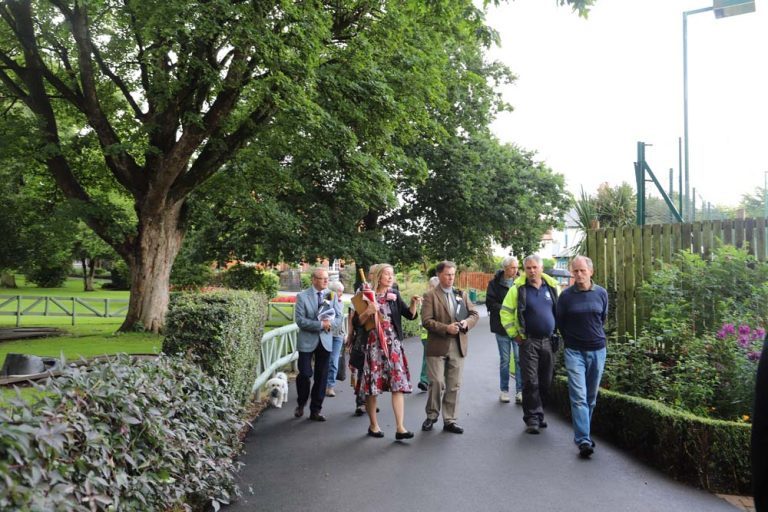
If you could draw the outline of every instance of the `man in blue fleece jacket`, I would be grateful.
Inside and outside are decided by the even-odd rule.
[[[606,337],[604,329],[608,308],[608,295],[605,289],[592,283],[593,264],[590,258],[583,256],[577,256],[571,261],[570,270],[575,282],[560,295],[557,305],[557,324],[564,341],[565,348],[564,355],[565,364],[568,374],[568,386],[574,432],[574,441],[579,449],[579,455],[583,458],[588,458],[592,455],[595,445],[590,435],[590,424],[606,359]]]

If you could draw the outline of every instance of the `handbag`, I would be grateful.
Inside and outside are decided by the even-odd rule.
[[[336,381],[344,381],[346,378],[346,367],[345,350],[340,350],[337,366]]]

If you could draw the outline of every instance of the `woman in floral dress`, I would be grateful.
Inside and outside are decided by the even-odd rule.
[[[403,336],[401,316],[411,320],[416,319],[421,296],[411,297],[410,306],[405,304],[397,290],[392,288],[394,281],[394,270],[391,265],[381,264],[372,278],[375,286],[373,302],[369,300],[368,308],[360,315],[360,323],[364,324],[372,315],[376,315],[376,327],[369,332],[363,369],[362,385],[366,396],[366,409],[370,422],[368,436],[379,438],[384,436],[377,422],[377,395],[387,391],[392,393],[392,403],[396,426],[396,440],[413,438],[413,434],[404,427],[404,393],[411,393],[410,375],[402,341]]]

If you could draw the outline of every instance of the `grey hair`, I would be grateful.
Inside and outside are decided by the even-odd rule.
[[[571,261],[569,267],[573,268],[572,267],[573,263],[577,261],[578,260],[583,260],[586,264],[589,270],[593,270],[593,263],[591,259],[589,257],[581,255],[576,255]]]
[[[519,262],[517,258],[513,256],[508,256],[503,259],[501,263],[503,269],[504,268],[505,268],[513,263],[519,265]]]
[[[439,282],[439,278],[437,276],[433,276],[428,280],[428,284],[430,288],[435,288],[438,286]]]
[[[318,277],[318,273],[321,272],[323,272],[328,273],[328,269],[321,267],[318,267],[314,268],[311,275],[313,276],[311,277]]]
[[[542,261],[541,257],[537,254],[533,254],[528,256],[524,259],[523,265],[524,264],[525,265],[530,261],[535,261],[541,267]]]
[[[328,285],[328,289],[338,294],[343,293],[344,287],[343,283],[341,283],[341,281],[336,280],[331,282]]]

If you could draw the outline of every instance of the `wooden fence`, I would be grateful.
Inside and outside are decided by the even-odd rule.
[[[590,230],[587,235],[587,254],[593,260],[594,268],[593,280],[607,289],[612,302],[610,323],[616,326],[616,333],[619,338],[634,337],[640,329],[647,314],[637,295],[643,282],[649,280],[655,270],[660,268],[661,262],[670,263],[677,252],[687,250],[706,258],[710,257],[713,250],[721,245],[730,245],[746,249],[760,261],[766,261],[767,219],[750,219],[722,220],[658,225],[636,226]]]
[[[119,317],[125,317],[128,307],[128,299],[92,298],[36,296],[10,295],[0,295],[0,316],[16,316],[16,326],[20,327],[22,316],[66,316],[71,317],[71,324],[75,325],[77,317],[98,317],[102,318]]]
[[[456,285],[458,288],[466,290],[471,288],[480,291],[485,291],[489,282],[493,279],[494,274],[490,273],[472,272],[460,272],[456,281]]]

